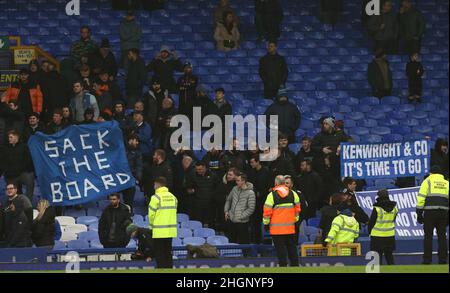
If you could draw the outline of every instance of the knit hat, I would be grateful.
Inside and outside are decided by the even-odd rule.
[[[277,98],[283,97],[287,97],[287,93],[288,93],[287,89],[283,87],[284,88],[280,88],[277,93]]]
[[[324,118],[323,123],[325,123],[329,125],[333,128],[335,128],[335,119],[331,117],[329,117],[325,119]]]
[[[387,189],[382,189],[377,192],[378,199],[389,199],[389,194]]]
[[[135,224],[131,224],[126,227],[126,232],[128,236],[132,236],[130,235],[132,234],[138,230],[138,226],[134,225]]]
[[[193,67],[191,63],[189,62],[185,62],[183,66],[183,68],[190,67],[192,68]]]
[[[162,45],[160,49],[160,53],[164,52],[165,51],[169,53],[170,53],[170,48],[166,45]]]

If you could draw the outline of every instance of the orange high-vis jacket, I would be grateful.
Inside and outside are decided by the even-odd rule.
[[[39,85],[38,85],[34,88],[30,88],[29,91],[29,95],[30,95],[33,112],[41,113],[43,109],[43,95],[42,93]],[[15,100],[17,101],[19,95],[20,89],[20,88],[10,86],[7,90],[5,94],[6,98],[6,102],[8,103]]]
[[[286,186],[276,186],[268,196],[264,205],[263,216],[263,221],[264,225],[269,225],[271,235],[284,235],[295,234],[295,224],[299,219],[299,215],[301,211],[300,201],[298,194],[294,191],[289,190]]]

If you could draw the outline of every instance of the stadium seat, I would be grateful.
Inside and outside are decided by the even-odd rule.
[[[88,244],[90,244],[90,248],[95,249],[102,249],[103,247],[103,246],[100,242],[99,240],[93,240]]]
[[[305,226],[305,230],[304,231],[305,235],[307,235],[311,240],[316,237],[319,231],[319,229],[315,227],[311,226]]]
[[[208,237],[206,242],[210,244],[215,246],[216,245],[225,245],[229,243],[229,241],[227,237],[223,236],[210,236]]]
[[[61,227],[64,227],[70,225],[76,224],[76,222],[74,218],[73,217],[65,216],[59,216],[55,218],[59,223]]]
[[[66,226],[65,225],[64,230],[65,232],[78,233],[87,231],[87,226],[83,224],[74,224]]]
[[[206,242],[205,238],[201,237],[188,237],[183,239],[183,245],[190,245],[197,246],[205,244]]]
[[[98,218],[93,216],[81,216],[83,217],[78,217],[76,221],[77,224],[82,224],[88,226],[94,223],[96,223],[98,222]]]
[[[64,211],[64,215],[66,216],[69,216],[75,218],[86,216],[86,210],[82,209],[81,210],[73,209],[67,209]]]
[[[379,127],[375,127],[370,130],[371,133],[374,134],[383,136],[391,133],[391,131],[389,127],[383,127],[377,126]]]
[[[181,223],[182,222],[188,222],[189,220],[189,216],[187,214],[179,213],[177,215],[177,222]]]
[[[87,249],[90,248],[89,244],[87,241],[83,240],[72,240],[67,242],[67,248],[71,250]]]
[[[213,229],[207,228],[199,228],[201,229],[197,229],[193,230],[193,236],[196,237],[202,237],[206,238],[211,236],[215,236],[215,231]]]
[[[382,141],[382,137],[379,135],[368,135],[365,140],[369,143],[375,144],[376,143],[381,143]]]
[[[77,240],[78,237],[76,233],[72,232],[69,232],[63,231],[61,236],[60,241],[64,241],[65,242],[73,240]]]
[[[137,248],[137,244],[135,240],[133,239],[132,238],[128,244],[127,244],[126,248],[130,248],[134,249]]]
[[[67,249],[66,242],[60,241],[55,241],[54,245],[52,250],[65,250]]]
[[[182,228],[178,229],[178,236],[179,238],[183,238],[192,237],[193,235],[193,233],[191,229],[187,228]]]
[[[173,238],[172,241],[172,246],[175,247],[183,246],[183,244],[182,239],[177,238]]]
[[[303,244],[310,241],[310,239],[305,235],[299,235],[298,239],[299,243],[299,244]]]
[[[88,231],[94,231],[98,232],[98,223],[94,223],[88,226]]]
[[[98,240],[99,238],[98,232],[96,231],[85,231],[87,232],[82,232],[78,233],[78,239],[80,240],[84,240],[89,242],[93,240]]]

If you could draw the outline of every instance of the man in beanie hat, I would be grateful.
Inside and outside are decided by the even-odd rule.
[[[393,252],[395,249],[395,222],[398,212],[397,203],[390,200],[387,189],[378,190],[376,201],[368,224],[368,229],[371,241],[370,247],[371,251],[378,252],[380,259],[381,264],[383,253],[389,266],[394,264]]]
[[[429,177],[422,182],[417,198],[417,205],[416,209],[417,217],[417,222],[424,225],[424,251],[423,264],[431,264],[432,260],[432,245],[434,228],[436,229],[438,238],[438,250],[439,264],[446,264],[448,256],[446,233],[446,226],[448,226],[449,196],[449,182],[445,180],[440,167],[434,164],[431,168]]]
[[[101,71],[104,70],[109,74],[109,80],[113,80],[116,78],[118,70],[116,59],[113,53],[110,49],[110,43],[108,38],[103,38],[101,42],[99,49],[94,52],[91,58],[89,58],[90,66],[93,70],[94,74],[100,74]]]
[[[278,116],[278,131],[282,133],[288,137],[289,143],[295,143],[295,131],[299,128],[301,119],[301,114],[296,105],[290,102],[287,96],[287,90],[284,88],[282,88],[278,91],[277,98],[273,103],[273,104],[268,107],[264,115],[268,116],[266,121],[268,126],[270,123],[270,115],[274,115]]]
[[[168,46],[163,45],[160,50],[160,51],[147,67],[148,71],[154,71],[154,76],[160,80],[162,89],[165,90],[165,89],[169,90],[169,93],[172,94],[176,93],[177,88],[175,79],[173,75],[175,71],[183,72],[183,65],[177,55],[175,51],[171,52]]]
[[[337,154],[340,143],[348,141],[348,138],[341,132],[336,132],[335,126],[336,123],[334,117],[328,117],[323,120],[321,127],[321,132],[316,135],[313,139],[311,148],[318,154],[322,154],[322,156],[329,155],[333,156]]]
[[[192,73],[193,69],[191,63],[187,62],[184,65],[184,75],[179,78],[177,83],[177,87],[179,92],[179,113],[185,115],[190,116],[192,111],[192,105],[195,98],[195,91],[197,87],[198,83],[198,77]]]
[[[126,232],[129,237],[137,241],[137,249],[135,253],[131,255],[131,260],[144,260],[150,262],[154,257],[153,241],[152,237],[152,233],[150,229],[142,228],[139,227],[134,224],[130,224],[126,229]]]

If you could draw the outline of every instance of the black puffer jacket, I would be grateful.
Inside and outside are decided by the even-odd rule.
[[[217,183],[217,177],[213,173],[208,170],[204,176],[199,175],[195,173],[191,176],[187,178],[187,182],[186,185],[188,189],[190,188],[194,189],[195,193],[195,201],[196,206],[205,208],[210,207],[214,199],[214,193],[216,189]]]
[[[112,248],[113,247],[126,247],[130,239],[126,232],[126,227],[132,223],[130,211],[129,207],[121,203],[117,208],[109,206],[104,210],[100,219],[98,229],[99,237],[100,241],[104,247]]]

